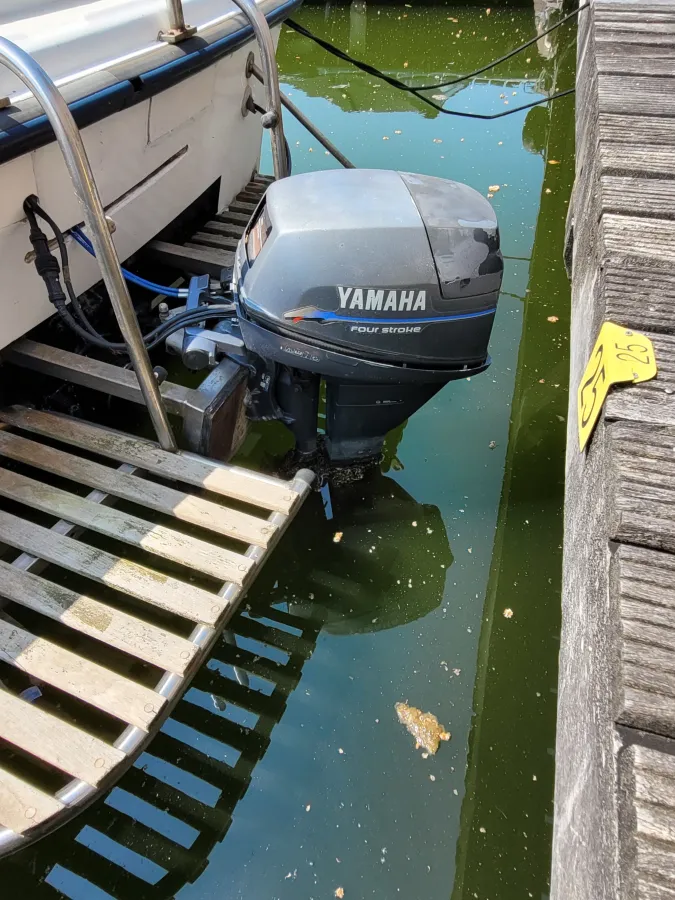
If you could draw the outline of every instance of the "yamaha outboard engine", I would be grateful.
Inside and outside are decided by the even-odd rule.
[[[379,455],[386,434],[417,410],[447,382],[482,372],[489,366],[488,345],[504,269],[495,214],[488,201],[466,185],[434,177],[382,170],[352,169],[303,174],[272,183],[237,248],[233,284],[242,340],[257,362],[250,392],[249,415],[253,418],[281,418],[293,430],[299,452],[309,454],[316,450],[321,381],[325,382],[325,445],[331,462],[353,462]]]

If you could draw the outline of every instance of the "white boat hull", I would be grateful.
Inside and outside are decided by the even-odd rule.
[[[242,102],[248,84],[259,102],[264,102],[260,85],[245,77],[246,59],[256,45],[250,41],[214,63],[144,101],[116,112],[82,129],[82,135],[104,206],[115,224],[114,240],[120,259],[125,260],[155,236],[215,182],[220,179],[219,209],[226,205],[248,181],[259,160],[261,137],[260,116],[242,114]],[[25,197],[34,193],[64,231],[84,220],[57,144],[53,141],[0,165],[0,270],[3,276],[0,291],[0,349],[18,338],[55,312],[28,255],[31,249],[22,205]],[[101,279],[96,262],[69,238],[72,280],[78,294]],[[272,5],[265,1],[263,7],[267,13]]]

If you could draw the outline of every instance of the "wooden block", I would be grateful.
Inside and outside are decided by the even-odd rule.
[[[5,691],[0,691],[0,738],[64,772],[95,786],[117,765],[125,759],[123,753],[92,735],[41,709],[34,703],[29,703]]]
[[[157,444],[148,440],[94,426],[83,421],[19,407],[0,410],[0,420],[26,430],[46,436],[116,460],[132,463],[162,477],[188,483],[245,502],[286,513],[290,511],[300,496],[287,484],[275,479],[264,477],[235,466],[211,463],[207,460],[182,453],[171,453],[161,450]]]
[[[192,238],[192,243],[218,249],[231,250],[236,250],[238,243],[237,239],[223,234],[213,234],[205,231],[196,233]]]
[[[651,146],[633,147],[622,144],[612,144],[602,141],[599,146],[598,151],[600,165],[602,172],[609,174],[669,178],[675,175],[675,146]],[[626,255],[638,255],[630,252],[630,245],[622,245],[622,252]]]
[[[653,145],[663,146],[675,144],[675,118],[663,118],[641,115],[635,115],[600,113],[597,118],[597,132],[601,141],[609,145],[618,143],[625,145],[623,149],[630,152],[632,148],[642,148]]]
[[[665,179],[619,176],[603,176],[600,181],[602,210],[603,212],[671,219],[675,218],[675,181]]]
[[[624,216],[605,214],[602,219],[601,227],[606,251],[611,254],[623,254],[631,257],[670,263],[675,263],[675,222],[661,219]]]
[[[62,623],[67,626],[165,670],[182,675],[197,652],[196,645],[181,637],[84,595],[0,561],[0,595],[6,598]]]
[[[16,833],[22,834],[31,828],[44,822],[56,815],[64,808],[62,803],[54,797],[45,793],[29,783],[3,768],[0,768],[0,824]]]
[[[225,223],[214,220],[208,222],[203,226],[202,231],[208,233],[231,236],[232,240],[237,242],[242,235],[244,230],[244,226],[237,224]]]
[[[0,455],[28,464],[154,510],[207,529],[216,533],[235,538],[244,542],[266,547],[277,530],[275,525],[265,520],[147,480],[136,475],[122,472],[100,464],[27,439],[19,435],[0,430]]]
[[[217,251],[207,248],[189,244],[181,245],[156,240],[149,243],[146,248],[154,258],[174,268],[195,274],[208,274],[219,279],[223,267],[232,266],[235,254]]]
[[[0,512],[0,540],[55,564],[108,585],[141,600],[193,621],[214,625],[226,607],[221,598],[193,585],[183,582],[85,544],[4,512]]]
[[[85,702],[125,722],[146,730],[164,705],[166,699],[150,689],[54,644],[9,623],[0,618],[0,659],[36,678]]]
[[[636,546],[620,545],[612,562],[613,582],[618,593],[621,622],[621,665],[622,703],[616,719],[622,723],[646,730],[675,735],[675,609],[675,559],[672,555]],[[624,490],[620,482],[616,493]]]
[[[114,508],[95,503],[71,493],[0,467],[0,495],[127,543],[163,558],[207,574],[221,581],[244,585],[254,565],[253,561],[244,556],[159,525],[155,525],[140,518]]]

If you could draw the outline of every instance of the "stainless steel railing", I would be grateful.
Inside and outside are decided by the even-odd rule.
[[[175,451],[177,447],[126,284],[108,227],[103,208],[80,133],[67,104],[49,76],[31,56],[9,40],[0,36],[0,63],[10,69],[32,92],[52,126],[79,201],[106,287],[160,445],[164,450]]]

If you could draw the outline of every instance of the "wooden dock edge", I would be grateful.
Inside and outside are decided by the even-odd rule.
[[[675,900],[675,221],[675,0],[594,0],[579,16],[576,131],[576,178],[570,215],[572,295],[571,355],[557,745],[551,900]],[[601,325],[606,319],[650,335],[654,344],[659,372],[655,381],[612,390],[587,452],[578,451],[576,391]]]

